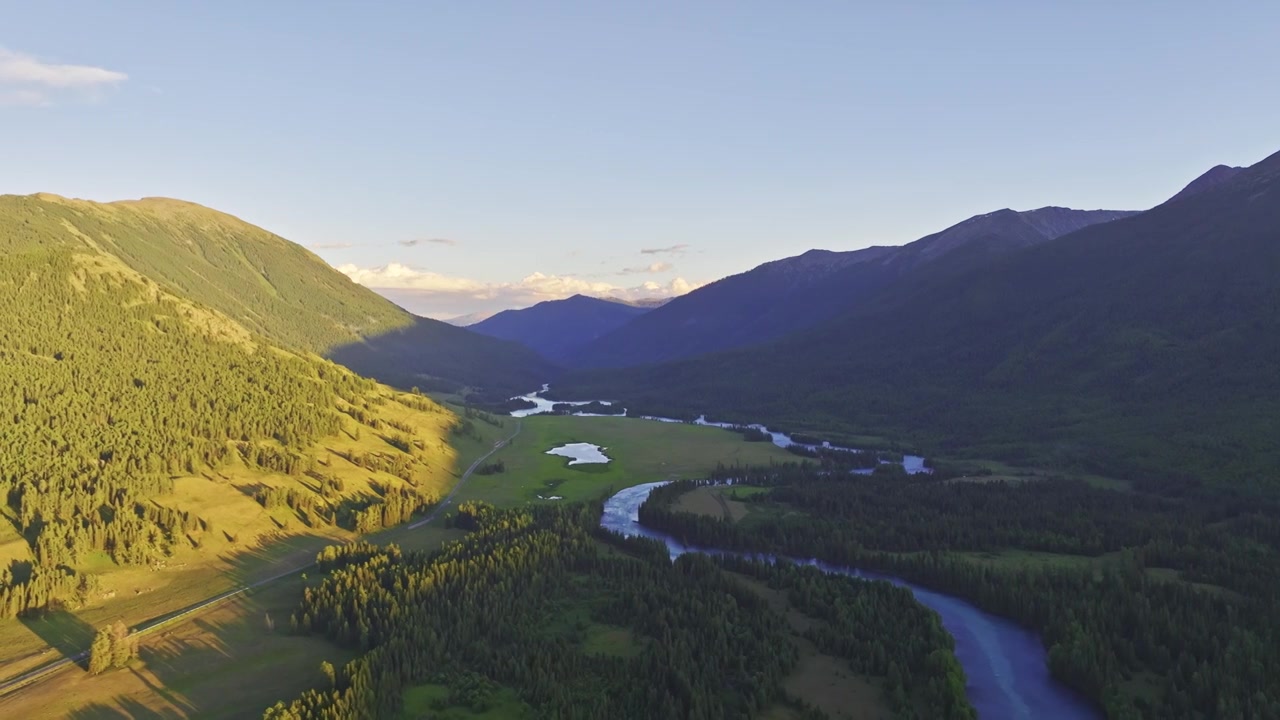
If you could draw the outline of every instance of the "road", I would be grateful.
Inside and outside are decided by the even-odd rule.
[[[508,437],[495,443],[491,450],[476,460],[464,473],[449,494],[425,518],[407,526],[409,530],[415,529],[433,521],[439,513],[452,503],[454,497],[477,468],[494,454],[512,442],[520,433],[522,429],[522,420],[517,418],[515,431]]]
[[[187,618],[233,597],[264,586],[315,567],[313,562],[231,590],[189,606],[167,616],[143,623],[130,633],[130,637],[137,637],[182,619]],[[490,450],[471,464],[463,474],[448,495],[424,518],[405,527],[405,531],[416,529],[433,521],[452,501],[454,497],[480,465],[516,438],[522,430],[522,421],[518,419],[513,433],[505,439],[496,442]],[[42,666],[0,684],[0,697],[7,695],[71,665],[88,659],[88,650]]]

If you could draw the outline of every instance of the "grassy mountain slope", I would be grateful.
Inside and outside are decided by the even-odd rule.
[[[611,395],[654,409],[722,412],[731,417],[771,420],[830,431],[890,433],[934,451],[979,453],[1020,460],[1073,464],[1141,478],[1207,477],[1234,483],[1275,485],[1280,476],[1280,167],[1279,154],[1219,184],[1133,217],[1086,228],[1060,239],[1005,256],[969,272],[921,274],[912,286],[888,289],[850,314],[764,347],[662,366],[584,376],[556,387],[581,396]]]
[[[46,646],[81,648],[77,629],[120,619],[133,625],[247,581],[271,575],[303,560],[322,544],[394,524],[443,494],[455,480],[455,452],[448,444],[458,417],[425,398],[391,390],[320,357],[278,345],[228,316],[139,273],[78,225],[45,207],[62,202],[0,199],[0,471],[0,619],[0,635],[0,680],[49,660]]]
[[[603,335],[625,325],[634,319],[648,312],[647,308],[630,305],[615,301],[576,295],[566,299],[542,302],[524,309],[504,311],[471,326],[469,330],[489,336],[521,343],[555,362],[568,363],[582,347]]]
[[[340,344],[410,324],[408,314],[328,267],[324,262],[304,248],[229,215],[190,203],[160,198],[111,203],[95,203],[40,195],[26,197],[6,196],[0,199],[0,222],[30,230],[30,239],[49,244],[90,246],[115,256],[137,272],[170,287],[176,294],[222,312],[251,331],[298,349],[321,353]]]
[[[924,267],[940,272],[962,272],[1003,254],[1047,241],[1086,226],[1131,215],[1124,211],[1085,211],[1049,207],[1021,213],[1006,209],[968,219],[942,231],[901,247],[874,247],[849,252],[811,251],[799,256],[767,263],[747,272],[718,281],[675,300],[597,340],[575,357],[573,364],[580,367],[622,367],[681,359],[712,352],[757,345],[833,318],[895,283],[912,279]]]
[[[533,353],[517,345],[504,343],[424,318],[418,318],[349,279],[300,246],[226,214],[191,203],[160,198],[99,204],[47,195],[0,197],[0,232],[28,244],[75,249],[89,249],[109,255],[175,294],[217,311],[249,330],[293,350],[341,357],[359,373],[426,386],[426,378],[441,378],[468,385],[496,386],[502,390],[526,390],[543,382],[553,370]],[[421,347],[406,355],[395,341],[384,343],[398,354],[383,358],[379,337],[410,335]]]

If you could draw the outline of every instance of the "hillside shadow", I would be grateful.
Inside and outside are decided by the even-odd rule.
[[[97,631],[94,627],[65,609],[55,609],[24,615],[18,618],[19,622],[49,646],[66,658],[74,658],[80,653],[88,650]]]
[[[223,573],[237,585],[247,585],[313,562],[316,554],[324,547],[337,541],[315,532],[304,532],[282,537],[278,534],[249,547],[238,548],[233,552],[223,554],[221,559],[230,566]]]
[[[140,636],[138,658],[126,668],[110,670],[99,679],[89,676],[80,690],[84,703],[66,716],[77,720],[160,719],[202,717],[217,714],[238,717],[259,717],[263,709],[279,700],[286,700],[324,680],[318,668],[322,659],[345,663],[348,654],[317,638],[293,634],[289,616],[301,601],[303,583],[300,572],[235,594],[189,616],[178,618],[202,602],[147,619],[146,624],[177,618]],[[225,576],[240,588],[311,563],[317,551],[332,541],[314,533],[266,541],[224,554]],[[68,612],[56,612],[41,623],[26,621],[35,633],[68,657],[87,649],[96,630]],[[119,694],[123,686],[110,678],[129,673],[127,693]],[[24,717],[41,717],[37,708]]]
[[[412,325],[330,349],[325,356],[359,373],[405,389],[415,386],[426,392],[456,392],[465,387],[499,402],[555,379],[564,371],[523,345],[486,336],[430,319],[415,317]]]
[[[238,717],[259,717],[263,709],[280,700],[290,699],[306,688],[319,686],[324,679],[319,666],[322,658],[341,664],[350,656],[319,638],[294,634],[289,618],[302,599],[303,582],[298,573],[224,600],[205,612],[178,621],[144,636],[138,655],[139,662],[128,670],[147,688],[145,695],[118,696],[111,701],[86,708],[77,718],[148,718],[201,717],[216,714]],[[228,575],[244,585],[308,563],[328,541],[321,536],[305,535],[271,545],[248,549],[227,560],[231,565]]]
[[[66,717],[70,720],[175,720],[183,716],[170,712],[164,713],[158,712],[127,696],[121,696],[114,699],[114,705],[105,703],[91,703],[83,707],[71,711]]]

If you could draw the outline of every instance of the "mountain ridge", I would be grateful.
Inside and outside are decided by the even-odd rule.
[[[558,383],[557,391],[623,401],[645,412],[718,412],[728,420],[777,422],[806,429],[834,429],[852,435],[885,433],[946,453],[986,453],[1010,460],[1067,464],[1140,482],[1203,478],[1246,485],[1275,484],[1280,453],[1273,426],[1280,411],[1280,159],[1280,152],[1225,181],[1142,213],[1091,226],[955,274],[937,265],[910,285],[894,286],[837,318],[762,346],[640,368],[580,373]]]
[[[168,288],[176,295],[218,311],[254,332],[296,351],[339,359],[357,372],[409,387],[440,378],[453,385],[495,385],[500,394],[534,387],[556,369],[520,345],[494,339],[413,315],[356,283],[301,246],[229,214],[186,201],[158,197],[102,203],[43,193],[0,196],[0,229],[17,241],[23,238],[48,247],[84,247],[115,258],[134,271]],[[417,337],[418,346],[406,354],[398,344],[379,342],[380,337]],[[395,356],[383,357],[383,345],[395,347]]]
[[[920,266],[948,259],[958,271],[994,256],[1046,241],[1084,226],[1131,216],[1134,212],[1102,210],[1083,211],[1051,206],[1023,212],[1004,209],[972,217],[943,230],[902,246],[876,246],[850,251],[811,250],[797,256],[768,262],[744,273],[725,278],[680,297],[585,346],[581,353],[563,360],[572,367],[622,367],[668,361],[762,343],[814,325],[828,319],[907,276]]]
[[[649,308],[638,306],[611,298],[599,298],[576,294],[565,299],[544,301],[523,309],[502,311],[470,327],[472,331],[500,339],[518,342],[554,362],[564,362],[570,359],[582,346],[648,312]]]

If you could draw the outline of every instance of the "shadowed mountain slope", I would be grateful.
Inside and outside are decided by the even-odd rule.
[[[635,306],[616,301],[577,295],[565,299],[542,302],[524,309],[503,311],[468,328],[472,331],[497,338],[518,342],[557,362],[566,363],[586,344],[648,312],[648,308]]]
[[[1088,227],[1053,241],[1003,256],[969,272],[922,272],[911,284],[889,288],[845,315],[766,346],[658,366],[585,374],[558,385],[557,390],[579,396],[619,399],[646,410],[719,413],[731,419],[775,421],[808,428],[891,435],[935,451],[1071,464],[1141,479],[1196,476],[1252,485],[1276,485],[1280,466],[1280,157],[1279,153],[1201,192],[1180,196],[1140,215]]]
[[[682,296],[588,345],[572,362],[578,367],[622,367],[680,359],[717,351],[760,344],[838,316],[872,295],[898,282],[909,282],[923,267],[937,267],[943,272],[961,272],[1007,252],[1038,244],[1089,225],[1133,215],[1124,211],[1085,211],[1048,207],[1026,212],[1003,210],[978,216],[904,246],[874,247],[848,252],[813,250],[795,257],[767,263],[745,273],[729,277]]]

